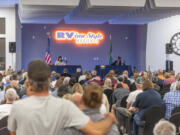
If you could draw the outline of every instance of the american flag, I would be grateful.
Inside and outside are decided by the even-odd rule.
[[[50,38],[48,38],[48,45],[46,50],[45,61],[46,63],[51,65],[52,64],[51,60],[50,49]]]

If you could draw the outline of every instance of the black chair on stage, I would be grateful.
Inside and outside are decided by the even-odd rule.
[[[180,135],[180,112],[178,113],[176,113],[172,115],[169,121],[173,123],[176,127],[178,135],[179,133]]]
[[[0,135],[10,135],[9,130],[8,131],[7,126],[8,116],[5,117],[0,120]]]
[[[155,125],[160,119],[164,118],[165,114],[165,112],[163,108],[159,106],[154,106],[150,107],[144,114],[144,118],[145,124],[143,127],[139,127],[138,135],[153,135],[153,129]]]
[[[171,116],[176,113],[180,113],[180,107],[176,107],[176,109],[175,107],[171,113]]]

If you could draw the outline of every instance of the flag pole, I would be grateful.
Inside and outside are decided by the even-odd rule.
[[[109,64],[110,66],[113,62],[112,55],[112,38],[111,33],[109,37],[110,39],[110,44],[109,57]]]

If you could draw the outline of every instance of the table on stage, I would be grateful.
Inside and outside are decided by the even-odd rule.
[[[103,79],[107,73],[111,70],[114,69],[112,70],[117,70],[120,72],[118,73],[120,76],[120,73],[121,75],[124,70],[128,70],[129,76],[132,76],[133,74],[131,66],[127,65],[119,66],[105,65],[98,65],[94,68],[97,70],[97,74],[101,76]]]
[[[50,65],[51,71],[54,71],[60,74],[63,74],[63,70],[66,68],[68,70],[68,74],[72,75],[73,74],[75,73],[77,68],[81,68],[82,70],[81,65],[68,65],[62,66]]]

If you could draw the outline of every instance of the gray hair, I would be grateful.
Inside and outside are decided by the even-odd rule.
[[[14,88],[10,88],[6,91],[5,95],[7,102],[14,102],[15,101],[17,97],[17,93]]]
[[[69,82],[71,78],[69,77],[65,77],[63,81],[64,86],[65,85],[69,85]]]
[[[176,127],[173,125],[175,124],[173,124],[168,121],[164,120],[160,120],[155,126],[153,132],[154,135],[176,135]]]

